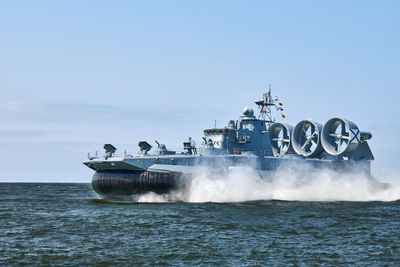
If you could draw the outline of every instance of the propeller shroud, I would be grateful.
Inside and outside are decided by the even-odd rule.
[[[323,148],[321,142],[321,138],[322,125],[319,123],[309,119],[305,120],[301,120],[295,127],[292,134],[292,146],[296,153],[305,157],[315,157],[319,155],[323,152]]]
[[[332,118],[326,122],[322,130],[322,135],[321,142],[322,140],[322,145],[326,152],[334,156],[347,156],[359,146],[361,135],[360,131],[355,123],[345,119],[341,118]]]
[[[268,133],[269,135],[270,141],[274,156],[282,156],[288,153],[291,149],[291,138],[293,127],[290,125],[283,123],[278,122],[271,124],[268,129]]]

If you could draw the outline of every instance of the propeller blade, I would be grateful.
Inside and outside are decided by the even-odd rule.
[[[280,142],[279,150],[279,154],[280,156],[284,154],[284,143],[282,142]]]
[[[314,138],[315,137],[318,135],[318,132],[315,130],[312,134],[311,136]]]
[[[341,136],[346,135],[346,127],[345,122],[342,122],[341,125],[341,135],[343,135]]]
[[[311,137],[312,140],[317,141],[318,139],[318,134],[314,135]]]
[[[316,146],[317,146],[317,143],[313,140],[311,140],[312,144]]]
[[[306,141],[301,148],[303,149],[301,150],[305,150],[306,146],[310,143],[311,139],[310,139],[306,140]]]
[[[341,137],[338,141],[337,148],[337,152],[340,152],[340,148],[342,144],[342,140]]]

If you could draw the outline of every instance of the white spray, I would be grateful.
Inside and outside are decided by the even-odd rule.
[[[321,170],[317,171],[304,166],[298,166],[291,168],[286,168],[270,173],[267,179],[261,178],[258,172],[253,168],[244,166],[232,168],[229,172],[222,174],[217,174],[205,168],[194,174],[190,184],[187,188],[169,194],[159,195],[152,193],[144,194],[138,198],[138,202],[162,202],[173,201],[196,202],[237,202],[259,200],[287,200],[310,201],[392,201],[400,199],[400,186],[398,183],[384,186],[375,180],[361,172],[357,174],[342,174],[329,170]],[[398,176],[396,182],[400,181]]]

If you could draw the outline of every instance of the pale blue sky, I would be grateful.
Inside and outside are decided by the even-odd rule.
[[[183,140],[192,135],[199,145],[203,129],[214,125],[214,119],[221,128],[230,119],[237,119],[245,105],[253,105],[253,101],[261,96],[269,83],[285,105],[286,122],[294,125],[305,117],[324,123],[333,116],[342,116],[356,122],[360,129],[374,133],[370,145],[376,158],[373,168],[393,170],[400,173],[399,115],[400,51],[400,1],[113,1],[0,1],[0,170],[0,181],[52,181],[91,182],[92,171],[81,164],[88,151],[101,150],[103,143],[114,143],[122,153],[125,147],[131,153],[137,153],[137,141],[156,139],[175,149],[180,149]]]

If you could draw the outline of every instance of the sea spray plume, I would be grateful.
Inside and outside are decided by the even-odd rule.
[[[287,168],[282,168],[275,172],[272,183],[273,199],[288,200],[311,201],[393,201],[400,198],[400,191],[398,186],[379,183],[372,177],[361,170],[358,170],[353,172],[339,173],[332,170],[324,169],[313,169],[305,165],[303,166],[295,166]]]
[[[255,170],[257,166],[257,157],[246,159],[246,165],[239,165],[239,167],[231,167],[231,162],[220,157],[216,158],[197,168],[190,176],[185,176],[185,186],[178,190],[173,191],[167,194],[158,195],[153,193],[147,193],[140,196],[138,202],[159,202],[174,201],[197,202],[236,202],[252,200],[263,199],[259,194],[258,198],[254,193],[255,198],[249,198],[248,192],[257,190],[256,182],[249,182],[249,179],[256,179],[259,185],[263,185],[264,182]]]
[[[246,166],[230,168],[229,170],[223,173],[218,173],[206,171],[195,175],[186,194],[187,199],[186,200],[190,202],[238,202],[263,199],[268,199],[269,192],[268,183],[262,179],[253,168]]]
[[[174,191],[168,194],[159,195],[154,193],[147,193],[139,197],[138,202],[164,202],[173,201],[196,202],[240,202],[254,200],[265,199],[265,190],[268,189],[267,184],[261,178],[253,168],[242,166],[223,171],[216,171],[206,167],[201,168],[195,173],[193,175],[187,184],[187,186],[180,190]]]
[[[351,173],[340,173],[325,169],[316,169],[304,164],[297,164],[296,166],[292,165],[281,166],[277,171],[269,172],[269,176],[261,178],[267,174],[262,173],[251,166],[226,167],[222,171],[204,167],[194,174],[189,185],[181,190],[162,195],[149,193],[139,197],[139,202],[159,202],[174,201],[197,202],[238,202],[258,200],[269,200],[274,199],[278,200],[305,201],[392,201],[400,199],[400,186],[396,184],[389,185],[380,183],[370,176],[364,173],[361,169]]]

